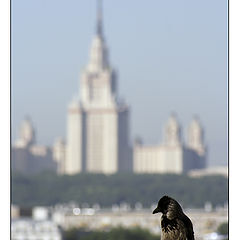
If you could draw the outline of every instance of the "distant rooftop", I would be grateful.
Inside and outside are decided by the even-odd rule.
[[[198,177],[214,175],[221,175],[225,177],[228,177],[228,167],[226,166],[214,166],[216,167],[212,167],[205,169],[198,169],[189,171],[188,175],[192,177]]]

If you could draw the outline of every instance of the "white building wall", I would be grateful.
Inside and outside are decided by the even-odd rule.
[[[118,171],[118,124],[117,126],[118,117],[117,112],[114,110],[107,113],[104,116],[104,146],[103,167],[103,172],[108,174],[115,173]]]
[[[39,221],[48,220],[49,216],[49,211],[46,207],[42,207],[38,206],[36,207],[34,207],[32,211],[32,214],[33,220]]]
[[[134,172],[139,173],[154,173],[161,172],[164,166],[161,157],[161,151],[159,146],[153,147],[155,146],[137,146],[134,148],[133,161],[133,168]]]
[[[65,165],[64,167],[65,173],[70,174],[74,174],[78,173],[82,171],[82,113],[79,106],[77,104],[74,106],[70,106],[68,113],[67,132],[67,149]]]
[[[66,148],[65,144],[61,138],[58,138],[54,144],[53,149],[53,160],[57,162],[57,173],[59,174],[63,174],[65,171],[64,167],[65,167],[66,150]]]
[[[118,171],[117,164],[118,159],[117,156],[118,152],[117,145],[118,144],[117,140],[117,114],[115,110],[111,109],[104,110],[89,111],[87,114],[87,159],[86,161],[87,171],[92,172],[110,173],[114,173]]]
[[[87,115],[87,126],[86,124],[87,130],[87,151],[86,170],[89,172],[100,172],[102,167],[103,155],[103,133],[104,129],[103,120],[103,115],[96,113],[92,112],[88,112]]]
[[[164,165],[163,172],[170,173],[174,173],[178,174],[183,173],[183,149],[180,147],[163,147],[161,151],[163,152],[163,159]]]
[[[183,172],[183,156],[181,147],[171,148],[163,146],[143,146],[139,145],[134,147],[133,162],[133,169],[135,173],[174,173],[178,174]]]
[[[19,219],[17,220],[13,220],[11,226],[11,239],[14,240],[61,240],[63,239],[62,234],[58,227],[54,222],[50,221],[36,221],[29,219]]]
[[[199,125],[196,121],[192,123],[190,131],[191,142],[190,143],[195,145],[186,148],[181,140],[181,129],[179,124],[177,121],[175,114],[172,114],[169,119],[164,129],[164,140],[163,144],[159,145],[149,146],[145,146],[141,144],[136,144],[133,151],[134,172],[139,173],[171,173],[180,174],[188,171],[192,169],[201,168],[205,167],[205,156],[199,156],[199,146],[202,146],[202,131]]]

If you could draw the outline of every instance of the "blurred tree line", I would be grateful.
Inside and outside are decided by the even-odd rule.
[[[226,222],[221,224],[220,224],[217,229],[217,232],[222,235],[228,235],[228,222]]]
[[[186,175],[164,174],[156,174],[152,175],[146,174],[134,174],[126,173],[110,175],[98,174],[91,174],[83,173],[71,176],[67,175],[63,175],[59,176],[54,173],[48,172],[33,176],[26,176],[16,173],[12,173],[11,189],[12,193],[12,202],[23,207],[29,207],[39,205],[47,206],[59,203],[66,203],[73,200],[79,204],[87,203],[91,206],[97,203],[102,207],[110,207],[114,204],[119,204],[124,202],[129,203],[133,208],[138,201],[145,207],[150,207],[152,203],[157,203],[160,197],[164,195],[169,195],[178,200],[183,207],[204,207],[205,202],[211,202],[213,206],[222,205],[228,200],[228,179],[222,176],[206,176],[199,178],[192,178]]]
[[[147,230],[139,228],[131,228],[127,229],[125,228],[119,227],[117,228],[113,228],[108,231],[93,231],[89,232],[83,229],[78,229],[76,228],[65,231],[64,232],[64,240],[159,240],[161,236],[157,236],[152,234]]]

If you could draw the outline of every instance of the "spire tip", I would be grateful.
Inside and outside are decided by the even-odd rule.
[[[102,0],[97,0],[97,35],[102,36]]]

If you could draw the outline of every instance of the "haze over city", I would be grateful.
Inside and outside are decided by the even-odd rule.
[[[176,112],[184,131],[194,115],[198,115],[205,130],[205,141],[209,148],[208,160],[210,165],[222,165],[227,163],[227,6],[225,1],[202,1],[198,3],[189,1],[182,3],[178,1],[147,1],[114,1],[104,0],[104,31],[109,49],[111,62],[118,71],[119,77],[118,82],[120,95],[127,101],[131,108],[130,125],[132,140],[137,136],[141,136],[145,143],[157,143],[162,141],[162,129],[172,111]],[[32,119],[37,132],[37,139],[39,143],[52,145],[56,137],[61,136],[65,138],[66,130],[66,118],[67,106],[73,94],[78,94],[80,74],[88,61],[88,57],[91,40],[94,33],[96,13],[95,1],[67,1],[24,1],[12,3],[12,127],[13,139],[17,138],[17,130],[25,115],[29,115]]]

